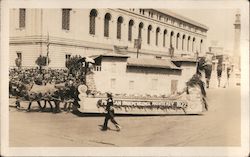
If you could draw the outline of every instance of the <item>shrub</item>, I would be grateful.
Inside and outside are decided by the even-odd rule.
[[[20,58],[16,58],[15,61],[16,66],[19,68],[21,67],[22,63],[21,59]]]

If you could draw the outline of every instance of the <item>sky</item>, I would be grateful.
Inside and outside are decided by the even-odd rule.
[[[176,10],[171,10],[171,11],[191,19],[196,21],[207,26],[209,29],[207,33],[207,38],[206,49],[208,52],[208,47],[212,45],[216,45],[224,48],[224,53],[232,53],[233,49],[234,39],[234,29],[235,15],[237,11],[236,9],[191,9],[174,9]]]

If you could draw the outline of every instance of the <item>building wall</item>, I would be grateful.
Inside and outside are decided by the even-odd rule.
[[[181,91],[179,87],[182,83],[181,82],[185,80],[181,78],[181,71],[163,69],[132,67],[127,68],[127,63],[126,59],[119,59],[103,58],[101,66],[101,71],[94,71],[94,78],[96,86],[96,90],[104,93],[108,91],[115,93],[120,93],[120,94],[124,93],[129,94],[137,94],[142,95],[140,94],[161,95],[167,95],[171,94],[171,80],[177,80],[178,82],[177,87],[177,91]],[[145,93],[146,90],[149,93]]]
[[[27,45],[23,44],[16,44],[18,45],[14,45],[10,46],[10,56],[8,57],[12,58],[9,60],[9,64],[11,68],[12,67],[16,66],[15,61],[15,60],[17,57],[17,53],[21,53],[22,55],[22,67],[32,67],[36,66],[35,62],[37,58],[38,58],[40,54],[41,46],[37,44],[32,44]]]
[[[188,79],[191,79],[194,74],[196,74],[196,63],[194,62],[184,62],[181,64],[182,72],[182,73],[179,85],[178,87],[179,91],[182,91],[186,86],[186,82],[190,80]]]
[[[138,9],[131,10],[117,9],[97,9],[96,26],[95,35],[89,34],[89,18],[91,9],[72,9],[70,12],[70,30],[62,30],[62,9],[26,9],[25,28],[19,28],[19,9],[10,9],[10,41],[11,53],[15,53],[18,51],[23,51],[23,60],[29,60],[28,64],[35,62],[28,59],[33,59],[35,55],[44,54],[47,50],[47,43],[52,44],[49,48],[51,60],[50,67],[60,67],[64,65],[64,60],[59,60],[59,58],[65,58],[64,53],[75,54],[79,54],[84,56],[104,53],[107,51],[112,51],[114,45],[121,46],[128,46],[128,53],[132,56],[136,56],[136,50],[134,47],[134,41],[138,36],[139,23],[142,22],[144,26],[142,30],[142,47],[140,51],[140,57],[152,57],[159,56],[168,57],[169,55],[170,39],[170,33],[174,31],[173,41],[173,45],[175,48],[175,54],[185,53],[193,55],[196,51],[200,51],[200,46],[199,42],[203,40],[201,53],[204,52],[206,39],[206,31],[199,31],[198,26],[183,27],[179,25],[177,20],[173,23],[169,20],[164,22],[164,18],[157,19],[156,15],[157,11],[150,9],[145,9],[144,15],[140,14]],[[111,13],[110,30],[110,37],[104,37],[104,18],[106,13]],[[117,31],[117,20],[121,15],[123,18],[123,22],[121,28],[121,39],[116,39]],[[128,24],[131,19],[134,21],[132,37],[132,41],[128,41]],[[188,43],[190,48],[187,52],[187,38],[190,36],[191,41],[195,37],[195,42],[193,52],[191,50],[192,42]],[[150,44],[147,43],[147,29],[150,24],[152,27]],[[157,27],[160,29],[158,42],[158,46],[155,45],[156,31]],[[167,30],[166,39],[166,44],[163,48],[163,38],[164,30]],[[13,62],[15,54],[10,54],[11,66],[14,66]],[[176,48],[177,33],[180,33],[178,48]],[[149,11],[154,12],[154,16],[151,18],[147,17]],[[184,48],[182,51],[182,38],[185,34]],[[34,44],[43,45],[33,50]],[[31,47],[21,50],[21,47]],[[58,59],[53,61],[52,58]]]

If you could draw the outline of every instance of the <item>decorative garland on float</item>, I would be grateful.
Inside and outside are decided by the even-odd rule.
[[[186,113],[185,109],[188,107],[187,102],[182,101],[178,100],[174,100],[158,101],[136,101],[118,100],[114,100],[114,104],[113,107],[120,110],[125,109],[126,113],[128,110],[141,109],[146,111],[147,110],[183,110],[185,114]],[[106,100],[100,99],[97,103],[97,107],[99,108],[101,107],[105,109],[106,107]]]

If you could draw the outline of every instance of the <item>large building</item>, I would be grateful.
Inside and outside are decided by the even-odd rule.
[[[34,9],[16,8],[10,10],[10,67],[15,67],[15,58],[20,58],[22,62],[22,67],[36,66],[35,61],[39,55],[48,55],[51,61],[48,67],[55,68],[63,68],[67,59],[75,55],[88,56],[106,54],[120,48],[125,48],[127,54],[133,58],[137,56],[137,45],[135,48],[135,39],[141,39],[141,47],[139,51],[139,58],[160,58],[164,59],[168,58],[172,55],[177,56],[189,56],[193,57],[198,53],[205,53],[207,27],[188,18],[176,14],[167,10],[156,9],[72,9],[68,8],[62,9]],[[170,54],[173,50],[174,54]]]

